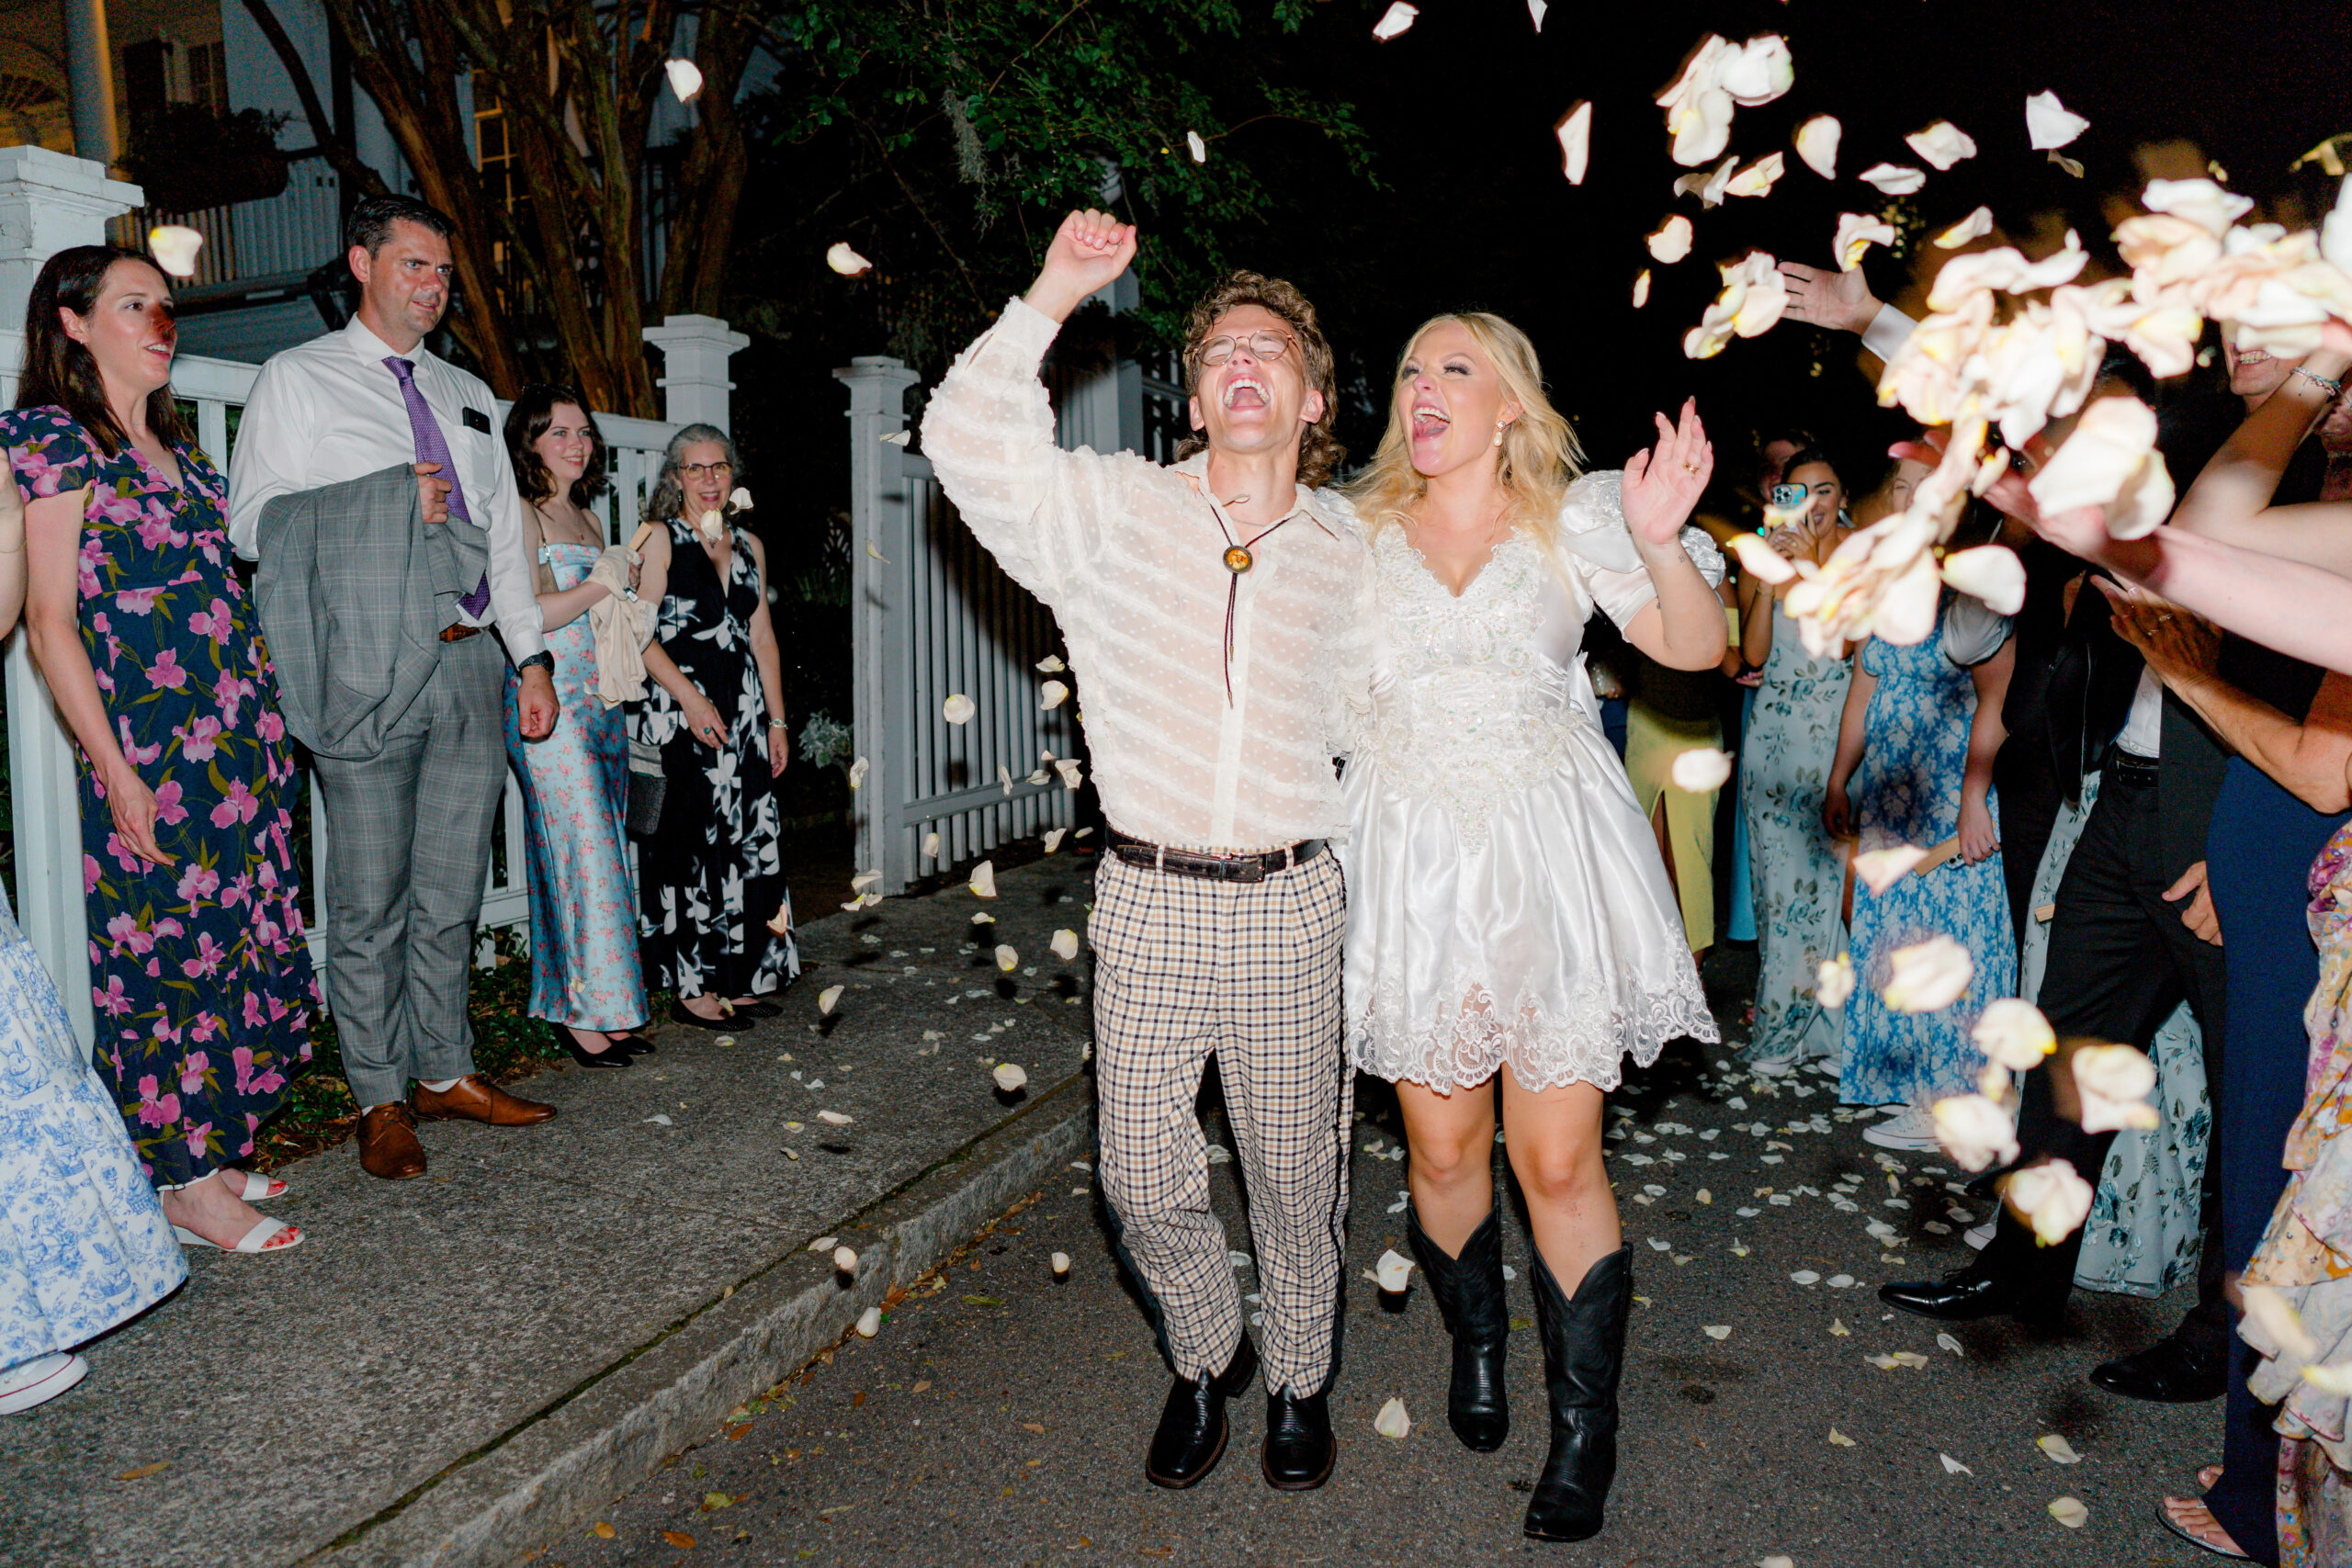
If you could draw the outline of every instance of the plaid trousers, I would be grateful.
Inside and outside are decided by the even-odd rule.
[[[1227,1109],[1238,1144],[1263,1313],[1260,1344],[1267,1388],[1307,1396],[1323,1389],[1332,1369],[1344,1241],[1352,1077],[1342,1053],[1341,943],[1344,929],[1343,876],[1331,854],[1253,884],[1220,882],[1162,872],[1104,855],[1088,930],[1097,958],[1094,1012],[1099,1105],[1099,1174],[1124,1257],[1155,1309],[1163,1350],[1180,1378],[1225,1369],[1244,1333],[1245,1314],[1223,1227],[1211,1210],[1206,1140],[1193,1106],[1207,1057],[1216,1054]]]

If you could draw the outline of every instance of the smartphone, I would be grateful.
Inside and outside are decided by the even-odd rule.
[[[1770,502],[1775,508],[1787,509],[1801,505],[1807,500],[1808,492],[1806,486],[1791,483],[1778,483],[1771,488]]]

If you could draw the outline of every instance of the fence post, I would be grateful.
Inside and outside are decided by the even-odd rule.
[[[913,724],[905,676],[912,628],[907,595],[918,544],[910,516],[903,446],[886,443],[885,436],[906,431],[905,393],[920,378],[899,359],[878,355],[854,357],[850,367],[832,372],[850,391],[852,618],[854,670],[854,746],[869,766],[862,788],[852,796],[858,868],[883,872],[878,890],[887,895],[901,893],[913,878],[915,856],[908,835],[894,822],[895,808],[909,796]]]
[[[58,989],[77,1035],[86,1049],[95,1045],[74,753],[22,635],[13,637],[4,660],[18,920]],[[107,223],[143,200],[138,186],[108,178],[103,164],[33,146],[0,148],[0,321],[22,321],[33,282],[49,256],[71,245],[105,243]],[[1,369],[12,401],[19,349],[13,347]]]
[[[665,374],[655,383],[665,390],[665,419],[675,425],[704,422],[731,433],[729,395],[734,384],[728,377],[729,358],[751,342],[746,334],[731,330],[724,321],[703,315],[669,315],[661,325],[640,329],[643,340],[662,351]]]

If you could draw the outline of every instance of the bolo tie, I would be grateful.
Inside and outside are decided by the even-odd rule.
[[[1227,544],[1221,559],[1228,573],[1228,593],[1224,632],[1224,678],[1228,706],[1232,705],[1231,665],[1235,646],[1238,586],[1242,577],[1253,569],[1256,558],[1250,547],[1241,543],[1225,513],[1224,506],[1244,504],[1250,499],[1248,495],[1237,496],[1223,503],[1203,492]],[[1301,513],[1297,509],[1253,537],[1252,544],[1261,542]]]

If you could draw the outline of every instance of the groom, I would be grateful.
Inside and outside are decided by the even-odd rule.
[[[1227,1440],[1225,1404],[1259,1368],[1222,1227],[1211,1209],[1205,1139],[1193,1106],[1208,1056],[1215,1054],[1250,1195],[1269,1407],[1261,1472],[1278,1490],[1321,1486],[1335,1461],[1328,1408],[1344,1232],[1351,1080],[1341,1050],[1342,876],[1328,844],[1348,820],[1333,773],[1335,694],[1360,664],[1363,548],[1339,512],[1315,494],[1341,454],[1330,434],[1334,363],[1312,309],[1289,283],[1238,272],[1193,310],[1185,351],[1193,455],[1170,468],[1136,455],[1060,451],[1038,367],[1059,326],[1082,300],[1123,274],[1136,254],[1136,230],[1097,211],[1071,213],[1057,231],[1037,280],[948,371],[924,414],[922,446],[975,536],[1058,617],[1081,687],[1095,780],[1112,830],[1088,931],[1095,952],[1100,1172],[1118,1248],[1143,1292],[1176,1380],[1148,1454],[1147,1477],[1163,1487],[1190,1487],[1214,1468]]]

